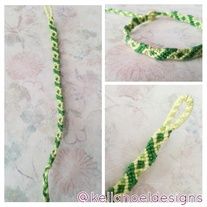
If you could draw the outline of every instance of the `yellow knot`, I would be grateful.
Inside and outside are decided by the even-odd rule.
[[[151,21],[155,20],[157,13],[156,15],[156,11],[151,11],[146,15],[148,16],[148,20]]]

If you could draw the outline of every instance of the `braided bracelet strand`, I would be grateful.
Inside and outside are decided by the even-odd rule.
[[[48,175],[51,168],[56,157],[57,151],[60,145],[61,140],[63,136],[64,116],[64,107],[62,90],[61,81],[60,59],[60,57],[57,30],[55,24],[52,12],[52,8],[49,6],[44,6],[45,13],[48,19],[48,23],[50,32],[50,37],[52,45],[53,68],[54,77],[55,81],[54,80],[56,94],[57,112],[57,127],[56,132],[55,139],[52,151],[49,156],[48,162],[44,170],[43,177],[43,193],[44,199],[47,203],[48,202],[50,201],[49,192]]]
[[[185,23],[187,23],[195,27],[195,28],[202,29],[202,22],[197,19],[191,15],[184,15],[176,11],[168,12],[164,12],[152,11],[145,15],[141,15],[131,12],[112,8],[108,8],[105,10],[107,13],[111,13],[128,17],[132,18],[129,24],[124,26],[124,30],[123,28],[125,42],[137,53],[142,54],[144,54],[153,58],[157,60],[190,60],[196,58],[202,57],[202,44],[200,44],[190,48],[185,48],[181,49],[175,48],[165,48],[153,47],[143,42],[138,42],[133,39],[131,35],[132,32],[135,27],[141,25],[141,24],[153,21],[158,17],[164,16],[165,17],[169,17],[175,20]]]
[[[113,193],[113,195],[120,194],[124,194],[130,191],[135,186],[138,181],[140,175],[152,165],[155,161],[157,157],[159,150],[161,146],[170,136],[171,132],[181,126],[187,119],[191,113],[193,108],[193,101],[192,97],[188,96],[180,96],[176,101],[174,104],[162,126],[155,132],[148,142],[144,150],[134,161],[129,164],[124,174],[121,178],[114,186],[110,187],[106,193]],[[181,113],[177,119],[178,120],[174,120],[177,113],[178,113],[179,109],[182,104],[186,105],[184,110],[182,114]]]

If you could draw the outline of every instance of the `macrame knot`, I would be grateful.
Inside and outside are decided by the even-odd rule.
[[[148,18],[149,21],[154,21],[156,17],[157,14],[156,11],[151,11],[147,14]]]

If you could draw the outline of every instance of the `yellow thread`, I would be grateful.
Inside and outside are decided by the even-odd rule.
[[[44,8],[45,13],[48,19],[50,20],[52,17],[53,16],[52,11],[52,7],[48,5],[45,5]]]
[[[176,101],[172,107],[169,113],[168,114],[166,119],[163,124],[161,128],[164,127],[165,129],[172,130],[176,129],[182,125],[187,119],[191,113],[193,108],[193,101],[192,97],[188,96],[180,96]],[[184,104],[186,105],[184,110],[179,116],[176,120],[174,120],[176,115],[178,112],[182,104]]]

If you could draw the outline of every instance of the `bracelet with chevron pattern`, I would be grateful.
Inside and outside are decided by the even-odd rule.
[[[60,57],[58,40],[58,36],[57,31],[52,13],[52,8],[49,6],[44,6],[45,14],[47,15],[49,28],[51,37],[50,37],[52,45],[53,67],[55,91],[56,91],[57,114],[57,127],[56,132],[55,139],[52,151],[49,156],[48,162],[44,170],[43,177],[43,193],[44,199],[47,203],[48,202],[50,201],[49,192],[49,186],[48,179],[49,171],[51,168],[56,157],[57,151],[60,145],[61,140],[63,136],[64,116],[64,107],[62,90],[61,83],[61,78],[60,61]]]
[[[132,162],[128,165],[124,174],[118,182],[113,186],[108,189],[106,193],[107,195],[112,193],[114,195],[121,194],[125,194],[129,192],[136,184],[141,174],[151,166],[155,161],[157,157],[159,150],[161,146],[170,136],[171,132],[181,126],[187,119],[190,115],[192,111],[193,107],[193,101],[192,97],[188,96],[180,96],[176,101],[172,107],[165,121],[161,127],[155,132],[148,142],[145,148],[141,154]],[[185,108],[183,112],[179,115],[179,116],[176,121],[175,119],[175,115],[176,116],[179,110],[179,109],[182,104],[185,104]]]
[[[129,24],[124,26],[124,30],[123,28],[125,42],[137,53],[142,54],[144,54],[153,58],[157,60],[189,60],[197,58],[202,57],[202,44],[197,45],[189,48],[177,49],[179,48],[165,48],[153,47],[143,42],[138,42],[133,39],[131,35],[132,32],[135,27],[145,23],[153,21],[157,19],[157,17],[162,17],[160,16],[169,17],[179,22],[187,23],[199,29],[202,29],[202,22],[197,19],[191,15],[184,15],[176,11],[170,12],[160,12],[156,11],[148,12],[150,13],[144,15],[140,15],[135,13],[121,10],[112,8],[107,8],[105,11],[108,13],[113,13],[119,15],[130,17],[132,18]]]

